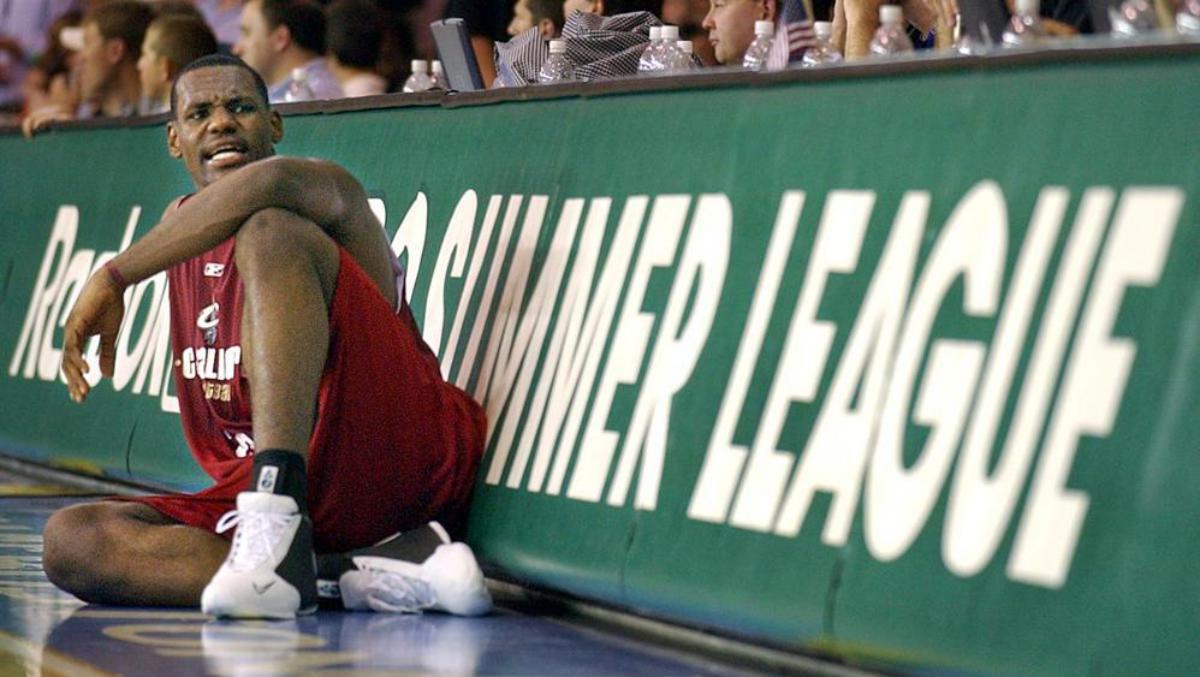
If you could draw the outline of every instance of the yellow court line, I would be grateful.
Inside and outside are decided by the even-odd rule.
[[[0,497],[17,496],[36,496],[57,495],[70,496],[92,494],[96,492],[62,485],[35,485],[13,484],[0,484]]]
[[[103,670],[83,661],[48,648],[24,638],[0,631],[0,655],[7,654],[21,660],[25,665],[27,674],[40,674],[88,677],[99,677],[114,676],[119,674]]]
[[[198,611],[131,611],[115,610],[81,609],[75,613],[72,617],[81,618],[118,620],[207,620],[208,616]]]

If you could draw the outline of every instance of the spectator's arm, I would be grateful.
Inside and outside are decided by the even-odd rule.
[[[53,122],[60,121],[67,121],[75,119],[75,113],[69,108],[56,104],[50,104],[34,110],[27,115],[22,122],[22,130],[25,137],[30,138]]]
[[[844,35],[843,53],[847,59],[856,59],[868,56],[870,42],[879,25],[879,11],[881,6],[888,3],[883,0],[836,0],[834,8],[833,29],[834,41],[836,45],[839,37]],[[906,19],[925,35],[934,28],[937,18],[937,10],[930,4],[931,0],[902,0],[902,5]]]
[[[837,50],[844,55],[846,52],[846,36],[847,30],[845,10],[845,0],[836,0],[832,12],[832,41]]]
[[[1080,32],[1075,26],[1053,19],[1042,18],[1042,25],[1049,35],[1056,38],[1068,38],[1078,36]]]
[[[937,11],[929,0],[903,0],[902,5],[904,12],[905,19],[920,31],[923,36],[927,36],[935,28],[937,21]]]
[[[14,59],[22,62],[25,58],[24,51],[20,43],[15,39],[8,36],[0,35],[0,51],[8,53]]]
[[[477,60],[481,76],[483,80],[484,89],[490,89],[496,75],[496,70],[494,58],[494,43],[489,37],[478,35],[471,35],[470,41]]]
[[[844,14],[846,23],[844,56],[848,59],[856,59],[866,57],[869,53],[869,45],[874,33],[879,25],[879,7],[886,3],[882,0],[840,0],[844,6]]]

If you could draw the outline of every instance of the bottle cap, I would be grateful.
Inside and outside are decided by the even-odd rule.
[[[831,22],[819,21],[813,24],[815,36],[822,39],[829,38],[832,34],[832,26]]]
[[[1018,0],[1015,2],[1017,13],[1023,15],[1033,15],[1035,16],[1040,14],[1040,0]]]
[[[761,20],[759,21],[755,21],[754,28],[754,32],[756,36],[771,36],[774,32],[774,24],[770,21]]]
[[[880,22],[883,24],[900,24],[903,19],[903,11],[901,7],[896,5],[884,5],[880,7]]]
[[[650,33],[649,37],[651,41],[659,40],[661,38],[662,26],[651,26],[650,29]]]
[[[411,60],[411,69],[413,73],[427,73],[429,65],[427,60],[417,59]]]
[[[444,72],[442,62],[439,60],[433,60],[431,65],[433,73],[440,74]]]
[[[307,71],[302,67],[298,67],[291,70],[291,78],[296,81],[302,81],[307,79]]]
[[[549,50],[551,54],[565,54],[567,46],[565,40],[556,39],[549,42]]]
[[[661,32],[660,34],[662,39],[672,42],[678,41],[679,37],[679,30],[678,26],[668,25],[661,26]]]
[[[678,48],[686,54],[691,54],[694,52],[693,43],[689,40],[680,40],[676,43]]]

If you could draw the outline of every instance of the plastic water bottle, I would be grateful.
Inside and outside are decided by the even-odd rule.
[[[1040,0],[1016,0],[1016,12],[1008,24],[1002,36],[1002,41],[1005,47],[1017,47],[1034,45],[1046,38],[1047,34],[1041,22],[1040,15]]]
[[[675,45],[675,49],[672,55],[672,59],[668,64],[667,70],[672,73],[682,73],[690,71],[695,67],[695,63],[693,59],[694,48],[692,42],[688,40],[678,40]]]
[[[638,69],[638,73],[647,73],[661,70],[661,63],[658,58],[662,40],[662,26],[650,26],[649,43],[643,51],[639,60]]]
[[[1158,21],[1155,7],[1150,0],[1124,0],[1117,9],[1108,8],[1111,27],[1111,34],[1115,37],[1131,37],[1157,31]]]
[[[678,54],[679,31],[678,26],[669,25],[665,25],[661,27],[660,37],[661,35],[660,45],[657,52],[657,57],[660,65],[659,72],[665,72],[670,70],[673,63],[677,60]]]
[[[1200,0],[1183,0],[1179,5],[1176,15],[1176,29],[1179,34],[1195,38],[1200,36]]]
[[[880,19],[880,26],[876,31],[869,45],[869,53],[876,56],[892,56],[907,53],[913,51],[913,45],[907,34],[904,24],[903,11],[900,6],[892,5],[885,5],[880,7],[879,15]]]
[[[807,68],[830,64],[838,63],[843,60],[843,56],[832,43],[832,23],[820,21],[813,24],[816,43],[806,50],[802,59],[801,66]]]
[[[303,68],[294,68],[291,73],[291,81],[285,93],[284,98],[285,102],[291,102],[310,101],[315,99],[316,97],[308,81],[308,72]]]
[[[755,38],[746,51],[743,60],[743,68],[752,71],[762,71],[766,69],[768,56],[771,50],[773,41],[774,25],[772,21],[756,21],[754,25]]]
[[[406,80],[403,86],[403,92],[409,93],[429,91],[432,87],[433,83],[428,73],[429,69],[429,64],[427,60],[415,59],[411,61],[411,67],[412,73]]]
[[[551,83],[575,80],[573,64],[566,53],[566,40],[551,40],[549,44],[550,55],[539,71],[538,78],[539,83]]]
[[[432,89],[445,90],[449,90],[448,81],[444,72],[443,66],[441,60],[433,60],[431,66],[432,73],[431,75]]]
[[[1196,38],[1200,37],[1200,0],[1181,0],[1178,4],[1177,12],[1175,16],[1176,28],[1177,32],[1181,35]]]
[[[976,38],[963,26],[963,19],[961,14],[956,12],[954,16],[953,37],[953,49],[957,54],[965,56],[976,56],[985,54],[991,46],[990,36],[986,31],[982,31],[982,35],[986,38],[986,42]]]

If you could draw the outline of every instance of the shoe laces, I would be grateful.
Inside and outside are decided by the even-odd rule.
[[[229,567],[235,571],[249,571],[257,568],[265,562],[281,559],[274,552],[296,516],[263,512],[230,510],[219,519],[215,531],[220,534],[236,526],[229,556],[227,562]]]
[[[418,613],[423,610],[434,606],[438,601],[429,583],[419,578],[383,569],[367,566],[360,569],[368,578],[366,589],[370,606],[377,611],[383,611],[397,613]]]

